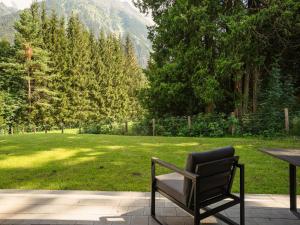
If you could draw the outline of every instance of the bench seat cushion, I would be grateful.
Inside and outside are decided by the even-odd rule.
[[[185,204],[186,201],[184,193],[184,177],[181,175],[177,173],[168,173],[170,174],[159,175],[161,176],[156,176],[156,184],[157,188],[158,188],[167,194],[183,204]]]

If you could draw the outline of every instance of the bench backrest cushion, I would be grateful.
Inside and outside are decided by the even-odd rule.
[[[200,186],[203,198],[210,196],[217,195],[221,190],[228,182],[228,181],[234,160],[235,151],[233,147],[226,147],[218,149],[212,151],[195,153],[189,153],[186,164],[186,170],[192,173],[196,173],[200,175]],[[186,197],[186,202],[188,203],[190,195],[192,188],[192,183],[190,179],[185,178],[184,183],[184,193]]]

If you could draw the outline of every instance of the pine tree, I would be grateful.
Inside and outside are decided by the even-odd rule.
[[[61,127],[63,133],[65,125],[70,125],[71,121],[69,118],[71,112],[68,111],[69,107],[69,100],[67,97],[67,93],[66,91],[70,88],[69,85],[68,79],[65,75],[67,68],[67,40],[65,28],[65,19],[59,19],[56,13],[53,11],[49,19],[48,28],[46,33],[47,37],[47,43],[45,43],[50,54],[50,58],[52,59],[51,65],[52,69],[53,79],[51,83],[51,88],[55,94],[54,98],[53,98],[51,103],[53,107],[53,115],[55,123],[58,127]]]
[[[126,90],[125,88],[124,90],[125,82],[123,70],[124,61],[122,49],[119,39],[112,35],[110,35],[107,39],[103,56],[103,60],[106,68],[106,75],[103,79],[102,94],[104,97],[104,105],[105,113],[108,119],[113,120],[119,120],[123,119],[128,101]]]
[[[22,77],[22,72],[23,67],[17,63],[15,58],[16,54],[15,50],[8,41],[2,40],[4,41],[0,41],[0,91],[1,107],[0,112],[1,122],[0,126],[5,126],[5,125],[9,127],[9,133],[12,133],[13,126],[22,124],[23,110],[25,106],[24,97],[24,93],[23,91],[25,87]]]
[[[105,42],[105,37],[103,31],[100,35],[99,39],[97,41],[93,34],[90,35],[90,39],[91,57],[90,62],[91,60],[92,80],[91,78],[89,82],[90,98],[90,105],[92,109],[92,113],[91,118],[94,122],[96,121],[100,121],[105,119],[107,114],[105,113],[106,111],[104,108],[104,96],[102,95],[103,83],[105,75],[107,71],[105,67],[103,62],[103,58]]]
[[[18,20],[15,25],[16,33],[15,45],[17,50],[17,56],[18,62],[23,68],[22,75],[26,83],[26,92],[28,113],[27,118],[28,123],[35,126],[40,126],[46,130],[52,124],[51,111],[52,108],[50,104],[53,94],[49,87],[52,78],[50,72],[51,72],[49,67],[50,61],[48,50],[43,49],[43,37],[41,34],[41,18],[38,3],[32,3],[30,10],[25,10],[21,13],[19,22]]]
[[[129,99],[129,106],[127,112],[127,119],[132,119],[140,117],[143,115],[143,109],[139,100],[139,94],[144,87],[145,89],[146,83],[146,79],[142,71],[142,70],[138,64],[136,56],[134,47],[129,35],[127,37],[126,35],[125,46],[125,68],[124,66],[125,71],[124,71],[126,78],[127,88]]]
[[[90,105],[89,93],[88,86],[90,77],[91,78],[92,74],[90,62],[90,49],[89,34],[82,24],[77,16],[73,14],[69,20],[68,24],[67,33],[68,40],[67,55],[67,65],[66,74],[65,74],[68,78],[69,86],[68,90],[66,90],[69,101],[70,102],[68,111],[72,112],[72,117],[73,123],[76,123],[80,128],[84,124],[88,122],[90,115],[91,110]]]

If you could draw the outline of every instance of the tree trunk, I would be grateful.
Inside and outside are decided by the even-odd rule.
[[[236,116],[239,117],[241,115],[242,109],[241,98],[242,100],[242,81],[240,77],[238,76],[240,75],[236,75],[234,79],[235,79],[235,84],[233,85],[235,85],[234,89],[235,103],[235,109],[234,111]]]
[[[214,111],[214,103],[211,103],[207,105],[205,109],[205,112],[208,113],[213,113]]]
[[[28,98],[30,109],[31,107],[31,81],[30,76],[30,72],[28,69]]]
[[[254,68],[253,75],[253,86],[252,101],[253,101],[252,104],[252,109],[253,113],[257,112],[257,104],[258,92],[259,76],[259,70],[258,68]]]
[[[13,133],[13,129],[12,125],[9,125],[8,132],[9,135],[12,135]]]
[[[243,92],[244,90],[243,97],[243,114],[246,114],[248,111],[249,95],[249,90],[250,74],[250,69],[248,69],[247,68],[246,73],[244,77],[244,85]]]
[[[31,105],[32,107],[31,98],[31,84],[30,73],[30,69],[28,69],[28,106],[29,104],[28,113],[28,120],[30,125],[31,123],[31,118],[32,120],[31,115],[31,107],[32,109]]]

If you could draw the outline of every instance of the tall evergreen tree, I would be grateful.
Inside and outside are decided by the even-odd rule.
[[[47,48],[50,53],[52,73],[53,78],[51,84],[51,88],[55,94],[54,98],[53,98],[51,103],[53,107],[53,117],[56,125],[62,128],[62,133],[65,126],[71,122],[69,118],[71,113],[68,109],[70,108],[69,101],[67,97],[67,91],[69,87],[68,77],[65,76],[67,68],[67,40],[65,28],[65,19],[59,19],[56,13],[52,11],[49,21],[47,32],[44,33],[47,42],[45,43]]]
[[[28,105],[28,110],[27,119],[28,123],[37,126],[41,126],[46,129],[52,123],[51,114],[51,107],[50,102],[53,94],[49,88],[49,84],[51,83],[51,76],[49,68],[50,59],[49,58],[49,54],[47,50],[43,49],[43,39],[41,33],[42,28],[41,23],[41,17],[38,3],[34,2],[31,6],[31,8],[22,12],[20,16],[20,20],[16,22],[15,26],[16,32],[15,44],[17,51],[17,57],[19,65],[22,66],[22,75],[26,83],[26,94]]]
[[[13,126],[22,124],[22,113],[25,106],[24,97],[24,88],[25,88],[21,72],[23,71],[21,66],[17,63],[15,58],[16,54],[15,50],[8,41],[2,40],[4,41],[0,41],[0,85],[1,111],[0,109],[1,125],[3,126],[5,125],[9,127],[9,131],[11,134]]]
[[[129,100],[129,106],[127,112],[127,119],[131,119],[135,118],[140,117],[143,115],[143,109],[139,100],[139,95],[142,89],[146,87],[146,79],[142,71],[142,70],[138,64],[135,54],[135,50],[132,42],[129,35],[126,36],[125,45],[125,65],[124,67],[125,71],[124,71],[126,78],[126,84],[128,84],[124,87],[127,88]]]
[[[92,33],[90,36],[91,59],[91,66],[93,79],[90,80],[89,85],[91,103],[92,112],[91,119],[94,121],[100,121],[106,118],[107,114],[104,104],[104,97],[103,93],[104,85],[104,80],[106,76],[107,71],[103,62],[105,50],[105,46],[106,42],[105,37],[103,31],[97,41]]]
[[[126,84],[126,78],[123,70],[125,61],[124,59],[124,55],[120,39],[111,34],[106,40],[106,42],[103,46],[104,50],[102,59],[105,66],[105,76],[103,76],[103,80],[101,94],[103,97],[103,109],[105,109],[104,115],[110,120],[121,120],[125,117],[128,110],[129,99]]]
[[[90,61],[91,55],[90,49],[89,34],[83,26],[80,21],[77,15],[73,14],[70,18],[68,23],[67,34],[68,42],[67,51],[67,67],[65,75],[68,77],[69,86],[67,90],[66,90],[69,101],[69,107],[68,111],[72,112],[72,116],[73,122],[80,126],[88,121],[91,112],[88,86],[90,77],[92,79],[92,74]]]

